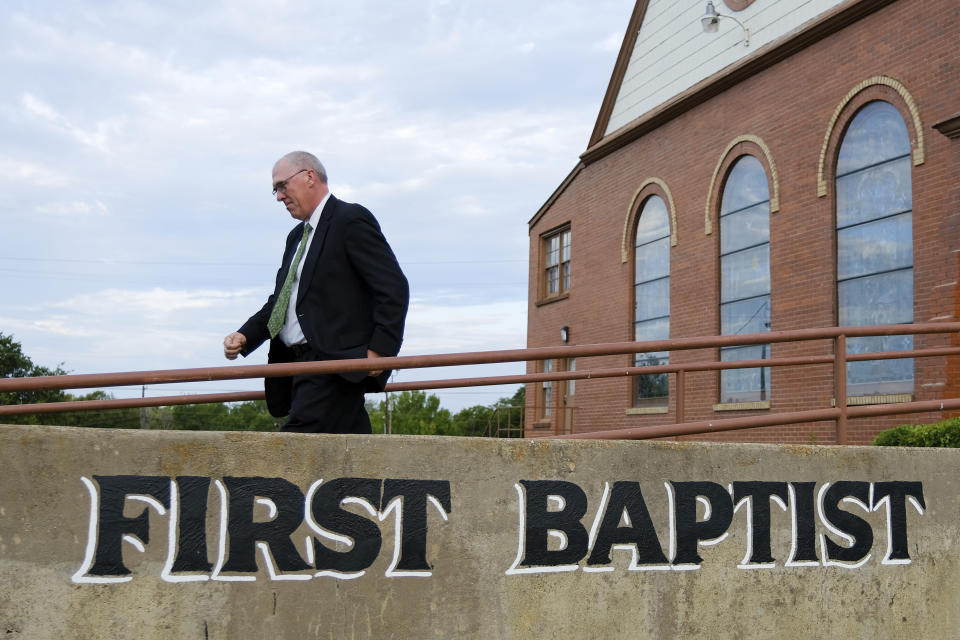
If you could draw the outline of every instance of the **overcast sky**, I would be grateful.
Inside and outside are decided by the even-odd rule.
[[[324,2],[269,0],[178,2],[4,0],[0,8],[0,332],[14,336],[35,363],[81,373],[223,366],[222,339],[261,306],[271,291],[286,235],[294,222],[270,194],[272,162],[289,150],[308,149],[325,162],[333,194],[373,210],[412,285],[403,355],[517,348],[526,346],[527,222],[576,163],[591,132],[634,3],[628,0]],[[490,403],[517,387],[438,391],[447,409]],[[397,381],[453,376],[522,373],[523,364],[398,373]],[[148,395],[258,389],[260,381],[228,381],[199,385],[160,385],[147,388]],[[265,346],[239,364],[266,363]],[[140,388],[114,388],[116,398],[140,395]]]

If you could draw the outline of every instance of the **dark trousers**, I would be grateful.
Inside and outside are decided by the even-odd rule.
[[[350,382],[336,374],[323,374],[319,375],[302,375],[294,376],[292,382],[292,398],[289,416],[281,431],[289,432],[314,433],[340,433],[371,434],[371,425],[364,404],[364,384]],[[314,360],[312,353],[297,354],[297,362]]]

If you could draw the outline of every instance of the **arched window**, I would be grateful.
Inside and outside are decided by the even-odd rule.
[[[634,320],[635,340],[640,341],[669,339],[670,291],[670,230],[667,206],[660,196],[652,195],[644,201],[637,226],[635,241]],[[633,407],[655,407],[666,406],[668,402],[668,374],[663,373],[634,376]],[[636,366],[650,366],[669,363],[668,352],[639,353],[635,357]]]
[[[720,266],[721,278],[720,301],[721,335],[736,335],[766,332],[770,331],[770,255],[769,236],[770,196],[767,178],[763,165],[755,156],[744,155],[734,163],[724,186],[720,214]],[[723,370],[720,377],[720,403],[734,403],[764,401],[770,398],[770,367],[757,368]],[[721,361],[757,360],[769,358],[769,344],[721,348]]]
[[[887,102],[875,101],[867,104],[857,112],[844,135],[839,151],[836,173],[838,326],[847,326],[909,323],[913,322],[913,271],[911,149],[909,135],[903,119],[895,107]],[[864,396],[911,393],[913,389],[913,359],[899,359],[848,363],[848,395]],[[847,342],[848,354],[913,349],[913,336],[851,338]]]

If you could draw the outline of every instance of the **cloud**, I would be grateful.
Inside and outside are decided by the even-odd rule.
[[[525,345],[526,311],[526,300],[518,300],[489,303],[479,301],[471,304],[442,305],[416,298],[411,304],[407,319],[403,351],[406,355],[521,348]]]
[[[52,187],[62,187],[70,184],[70,178],[53,168],[5,156],[0,155],[0,181],[21,184],[22,186],[47,188]]]
[[[10,317],[0,317],[0,325],[23,343],[26,352],[38,363],[65,362],[66,368],[75,372],[114,371],[204,367],[227,364],[222,355],[221,339],[263,304],[262,292],[250,289],[224,290],[177,290],[158,288],[144,290],[111,288],[31,307],[23,307]],[[246,364],[265,362],[266,353],[251,359]]]
[[[78,327],[71,322],[67,317],[57,317],[37,320],[27,325],[29,328],[42,333],[54,334],[62,336],[79,337],[92,337],[95,333],[83,328]]]
[[[135,319],[140,326],[138,333],[148,332],[162,324],[182,325],[180,331],[190,333],[191,320],[198,322],[203,320],[199,313],[215,309],[219,311],[226,306],[236,306],[240,303],[249,304],[252,311],[262,292],[255,289],[227,290],[173,290],[157,287],[149,290],[136,290],[111,288],[88,294],[79,295],[51,304],[51,308],[63,310],[78,317],[92,318],[94,322],[103,326],[102,331],[113,333],[119,329],[103,319]]]
[[[220,152],[224,144],[268,138],[279,129],[297,130],[307,120],[336,126],[344,111],[359,116],[372,109],[362,94],[377,83],[378,67],[346,59],[332,64],[290,54],[286,57],[228,50],[219,52],[208,61],[188,58],[176,50],[150,49],[147,37],[134,46],[115,41],[113,33],[101,38],[102,24],[82,24],[87,30],[17,15],[14,20],[21,36],[29,33],[33,39],[29,52],[14,48],[24,63],[61,64],[75,71],[63,83],[81,82],[109,87],[117,93],[99,101],[75,101],[76,92],[47,91],[43,98],[33,89],[20,96],[21,109],[32,120],[87,147],[106,152],[137,154],[144,148],[169,150],[189,144],[194,153],[199,148]],[[141,17],[120,7],[112,22],[134,21]],[[196,22],[190,21],[187,30],[196,28]],[[247,35],[264,27],[257,24]]]
[[[91,203],[81,201],[61,202],[54,202],[36,206],[35,211],[40,214],[59,216],[82,217],[104,217],[109,215],[109,211],[106,205],[102,202],[98,200]]]
[[[21,103],[27,113],[46,123],[55,129],[64,133],[84,145],[105,152],[109,152],[109,143],[111,136],[117,135],[122,132],[122,119],[107,120],[98,122],[92,130],[87,130],[70,122],[67,118],[59,113],[50,105],[28,93],[22,96]]]
[[[30,315],[20,314],[0,316],[0,324],[3,328],[1,332],[10,335],[21,336],[27,333],[43,334],[53,336],[89,337],[95,335],[95,333],[83,328],[75,326],[66,315],[55,316],[49,315],[43,318],[32,317],[35,311],[31,310]]]

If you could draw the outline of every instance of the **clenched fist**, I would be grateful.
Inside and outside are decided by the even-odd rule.
[[[246,337],[242,334],[238,332],[233,332],[226,336],[224,340],[224,353],[226,358],[230,360],[234,360],[242,350],[246,343]]]

